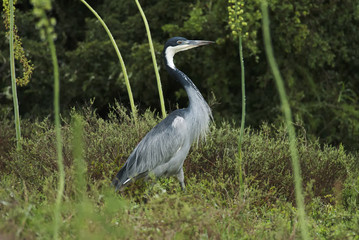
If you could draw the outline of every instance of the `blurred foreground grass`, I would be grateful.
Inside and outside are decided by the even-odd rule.
[[[63,151],[66,174],[65,192],[61,212],[62,220],[58,236],[63,239],[295,239],[300,236],[294,198],[294,191],[288,141],[285,129],[278,129],[264,123],[259,131],[246,128],[243,140],[244,195],[239,195],[239,179],[236,172],[236,159],[239,129],[226,122],[212,126],[206,143],[193,146],[185,164],[186,193],[182,193],[176,178],[162,179],[155,184],[136,182],[119,195],[109,186],[112,178],[140,140],[160,119],[149,110],[139,117],[137,125],[127,116],[124,108],[117,104],[106,120],[99,118],[91,107],[74,110],[70,116],[63,119],[62,130],[64,146]],[[4,117],[0,122],[0,239],[48,239],[52,238],[53,210],[55,204],[57,173],[54,126],[50,120],[23,121],[23,149],[16,152],[12,121]],[[297,124],[298,144],[305,194],[305,202],[311,234],[316,239],[359,239],[359,191],[358,156],[346,153],[343,147],[335,148],[308,141],[303,127]],[[83,129],[83,157],[87,166],[85,192],[79,190],[75,164],[72,152],[74,147],[72,123],[75,118],[81,118]]]

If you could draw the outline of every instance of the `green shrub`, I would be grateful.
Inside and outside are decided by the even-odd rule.
[[[137,126],[126,114],[126,110],[117,103],[106,120],[98,117],[95,111],[88,107],[75,111],[64,121],[62,130],[64,143],[63,153],[66,170],[69,174],[73,166],[72,147],[72,132],[69,124],[75,114],[79,114],[83,117],[84,135],[84,158],[88,167],[88,177],[93,181],[104,179],[110,180],[124,163],[136,145],[142,138],[160,119],[151,111],[146,111],[139,119]],[[251,181],[257,182],[264,191],[275,191],[277,197],[283,197],[291,201],[294,199],[292,172],[287,135],[284,128],[278,128],[264,124],[260,130],[246,129],[243,140],[243,165],[245,177]],[[56,176],[55,136],[53,126],[49,119],[41,121],[24,121],[24,129],[23,149],[18,153],[12,147],[14,142],[9,136],[14,133],[8,121],[2,122],[0,139],[5,143],[1,147],[2,152],[0,162],[2,172],[8,174],[14,174],[29,185],[41,190],[43,181],[48,177]],[[207,181],[223,195],[223,199],[229,195],[234,197],[237,193],[238,181],[236,171],[236,159],[239,129],[228,123],[224,122],[221,124],[213,125],[205,143],[194,144],[184,165],[186,178],[194,178]],[[332,147],[307,140],[305,133],[299,129],[298,145],[304,186],[311,184],[313,197],[320,197],[324,199],[326,195],[334,194],[334,189],[344,185],[348,175],[357,176],[352,171],[355,161],[355,156],[346,153],[343,147]]]
[[[187,192],[183,194],[176,178],[164,178],[155,183],[145,184],[139,181],[128,187],[122,194],[116,194],[109,186],[111,180],[138,142],[160,119],[151,111],[147,111],[138,118],[137,127],[120,104],[116,104],[106,120],[99,118],[94,110],[90,107],[73,110],[69,117],[64,117],[62,130],[64,143],[63,153],[66,172],[64,197],[61,212],[62,223],[58,236],[63,239],[129,239],[160,238],[165,237],[179,239],[199,238],[222,239],[286,239],[299,237],[296,209],[293,203],[293,184],[287,138],[285,129],[264,124],[260,130],[246,129],[243,144],[243,163],[245,175],[245,185],[243,194],[239,194],[236,159],[239,129],[226,122],[212,126],[206,142],[194,145],[184,165]],[[0,146],[0,232],[13,238],[34,239],[49,239],[52,235],[53,209],[55,205],[57,172],[54,129],[52,121],[23,120],[24,132],[23,149],[16,154],[12,121],[0,121],[0,137],[5,144]],[[357,228],[359,217],[356,210],[358,205],[358,176],[356,156],[345,153],[344,149],[324,146],[306,139],[305,132],[298,126],[298,142],[303,178],[307,193],[306,208],[308,223],[314,231],[310,234],[319,239],[334,239],[353,238],[358,233]],[[71,125],[75,118],[81,120],[83,127],[83,156],[88,169],[81,192],[78,187],[78,171],[73,158],[73,131]]]

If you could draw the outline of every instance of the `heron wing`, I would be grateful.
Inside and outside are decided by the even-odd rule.
[[[129,178],[135,177],[140,174],[145,172],[149,172],[156,167],[168,162],[179,149],[181,149],[185,142],[186,138],[189,134],[187,131],[187,125],[184,116],[183,110],[176,110],[170,114],[170,115],[157,125],[149,132],[147,134],[136,147],[129,157],[126,163],[127,172]]]

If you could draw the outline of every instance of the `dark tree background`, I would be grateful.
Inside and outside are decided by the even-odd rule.
[[[296,121],[305,128],[309,137],[314,138],[320,137],[323,142],[337,145],[343,143],[349,150],[357,150],[359,142],[359,109],[358,100],[359,78],[359,0],[329,1],[285,0],[281,1],[270,1],[272,42],[275,50],[275,55],[286,83],[287,91]],[[217,44],[182,53],[176,56],[176,65],[191,77],[207,100],[212,102],[216,121],[230,118],[239,123],[241,108],[240,69],[238,54],[238,44],[228,25],[227,1],[222,0],[210,1],[179,1],[158,0],[141,2],[149,22],[158,60],[160,64],[162,47],[168,38],[179,35],[192,39],[214,40]],[[118,99],[124,106],[130,106],[119,62],[107,35],[99,22],[80,1],[64,1],[58,0],[53,2],[54,10],[48,14],[56,18],[56,44],[60,67],[61,85],[61,110],[64,115],[74,106],[82,105],[93,99],[99,114],[105,117],[111,103]],[[144,25],[134,1],[97,0],[89,2],[103,18],[114,35],[127,67],[136,104],[143,110],[149,107],[160,110],[156,83]],[[281,124],[281,115],[278,96],[264,53],[261,32],[261,15],[259,9],[259,0],[245,1],[244,10],[244,42],[247,94],[247,124],[256,127],[263,121]],[[16,6],[16,22],[25,50],[35,67],[31,82],[25,87],[18,88],[20,111],[23,118],[40,118],[52,114],[52,96],[53,74],[49,51],[45,42],[41,41],[37,30],[31,4],[27,1],[19,0]],[[0,110],[2,115],[12,108],[10,94],[9,47],[3,23],[0,28]],[[174,80],[169,79],[165,71],[160,71],[167,111],[171,111],[178,106],[185,107],[188,102],[185,93]],[[21,67],[17,66],[17,74],[21,76]]]

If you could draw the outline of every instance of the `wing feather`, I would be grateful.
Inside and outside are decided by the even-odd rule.
[[[183,114],[184,114],[183,110],[176,110],[156,126],[149,132],[147,134],[136,147],[129,157],[126,163],[127,177],[130,178],[135,177],[144,172],[149,172],[158,166],[164,164],[170,160],[173,156],[183,145],[185,141],[185,134],[187,127]]]

